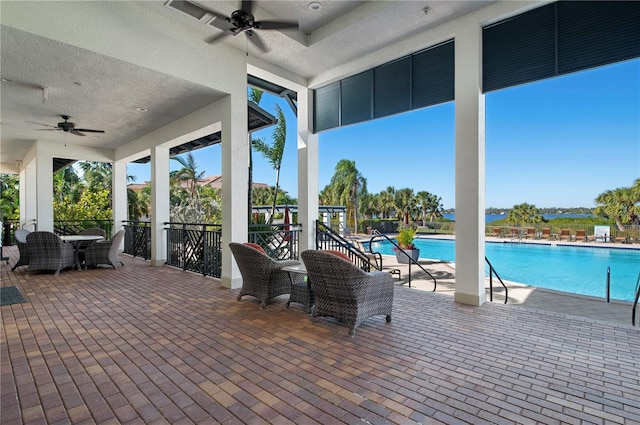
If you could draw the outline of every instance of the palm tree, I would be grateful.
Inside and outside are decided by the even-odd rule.
[[[443,217],[442,211],[443,207],[441,202],[441,198],[434,194],[432,194],[427,191],[421,191],[416,194],[416,200],[418,204],[422,218],[423,226],[426,226],[426,222],[427,218],[431,223],[435,220]]]
[[[378,207],[381,218],[390,218],[391,212],[395,210],[395,197],[396,191],[394,187],[388,186],[385,190],[379,193],[378,198]]]
[[[252,219],[253,197],[253,156],[252,152],[253,150],[254,140],[250,139],[249,147],[248,152],[249,157],[248,178],[248,206],[249,222],[251,223]],[[249,100],[257,105],[259,105],[260,102],[264,93],[260,90],[255,88],[249,88]]]
[[[335,168],[335,172],[330,182],[333,203],[347,206],[347,216],[353,216],[354,229],[358,230],[358,198],[367,193],[366,186],[366,180],[358,170],[354,161],[343,159],[338,162]]]
[[[377,211],[378,199],[379,195],[366,193],[361,197],[360,202],[360,212],[365,219],[371,219]]]
[[[624,225],[629,224],[640,224],[640,178],[635,180],[634,184],[628,188],[619,188],[601,193],[594,201],[599,204],[594,211],[596,215],[614,219],[619,230],[624,230]]]
[[[516,225],[517,224],[522,225],[542,222],[543,218],[539,211],[535,206],[525,203],[521,203],[523,204],[516,205],[510,210],[505,220],[507,223]]]
[[[198,173],[194,157],[190,151],[186,156],[187,157],[179,156],[173,157],[172,159],[178,162],[182,165],[181,169],[171,173],[171,179],[180,186],[185,183],[190,196],[199,205],[198,182],[204,175],[205,171]]]
[[[395,201],[395,205],[398,217],[403,217],[405,224],[406,224],[413,210],[415,210],[416,203],[414,194],[413,189],[409,188],[404,188],[396,191]]]
[[[92,191],[105,190],[111,191],[112,179],[112,167],[110,163],[102,162],[83,161],[78,164],[83,173],[83,178],[87,185],[87,189]]]
[[[273,220],[277,200],[277,196],[279,189],[279,183],[280,173],[286,140],[286,120],[283,112],[279,105],[275,105],[278,122],[273,133],[273,144],[268,144],[264,139],[256,139],[252,141],[253,147],[259,152],[269,161],[276,172],[275,190],[274,190],[271,216],[271,220]]]

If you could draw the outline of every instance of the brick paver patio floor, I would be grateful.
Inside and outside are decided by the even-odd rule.
[[[220,288],[219,281],[169,267],[153,267],[141,260],[123,256],[126,267],[26,276],[23,267],[12,273],[7,265],[0,266],[3,287],[17,285],[28,302],[2,307],[1,366],[1,424],[8,425],[24,423],[177,424],[319,424],[544,423],[640,424],[640,330],[631,326],[494,303],[473,307],[454,303],[451,296],[396,286],[392,323],[387,324],[383,316],[368,319],[351,338],[346,327],[331,319],[319,318],[312,322],[299,304],[285,311],[286,295],[261,310],[252,296],[236,302],[238,291]],[[15,263],[18,250],[11,246],[6,251]]]

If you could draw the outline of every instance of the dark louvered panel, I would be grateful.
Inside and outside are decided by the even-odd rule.
[[[411,106],[411,57],[407,57],[385,64],[374,69],[374,115],[376,118],[408,111]]]
[[[411,109],[417,109],[454,100],[454,70],[455,66],[454,51],[454,41],[451,40],[439,45],[413,55],[412,59],[412,105]]]
[[[640,56],[640,1],[570,1],[558,3],[558,72],[563,74],[634,58]]]
[[[483,28],[483,91],[486,92],[542,79],[556,75],[556,69],[555,44],[556,40],[555,23],[555,4],[547,5],[487,27]]]
[[[314,90],[314,132],[316,132],[337,127],[340,125],[340,82],[338,81],[327,86]]]
[[[342,118],[341,125],[347,125],[372,119],[372,99],[373,77],[373,71],[372,70],[343,79],[341,85],[341,112]]]

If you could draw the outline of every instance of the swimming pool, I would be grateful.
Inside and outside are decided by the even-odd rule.
[[[626,249],[568,246],[544,244],[506,243],[486,242],[486,255],[502,279],[538,287],[591,296],[606,297],[607,268],[610,268],[610,299],[633,301],[636,282],[640,271],[640,249]],[[455,241],[440,239],[419,239],[414,240],[416,247],[420,248],[420,258],[455,261]],[[393,256],[392,246],[388,241],[372,243],[373,250]]]

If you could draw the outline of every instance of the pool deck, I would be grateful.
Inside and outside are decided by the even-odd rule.
[[[505,280],[508,292],[508,304],[518,306],[552,312],[562,315],[584,317],[616,324],[631,324],[633,302],[611,300],[608,304],[605,298],[586,296],[539,288]],[[419,264],[435,277],[437,282],[436,289],[437,293],[453,296],[455,281],[455,263],[420,259]],[[542,244],[558,244],[570,246],[583,246],[603,248],[613,248],[640,249],[640,244],[627,244],[615,243],[560,241],[548,240],[524,239],[519,243]],[[433,291],[434,281],[414,264],[411,269],[412,274],[410,286],[417,290]],[[409,286],[408,278],[409,266],[402,264],[398,264],[394,256],[383,255],[383,265],[385,269],[400,269],[402,279],[396,282],[400,285]],[[494,279],[494,287],[493,302],[504,303],[504,290],[498,281]],[[429,239],[456,239],[453,235],[422,235],[418,238]],[[486,237],[486,242],[512,242],[511,238]],[[487,302],[490,302],[489,289],[489,278],[486,282],[487,294]],[[371,238],[366,235],[359,235],[358,240],[367,241]],[[640,321],[640,307],[636,313],[636,326]]]

